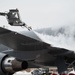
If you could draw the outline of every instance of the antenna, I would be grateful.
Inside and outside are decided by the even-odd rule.
[[[29,31],[32,30],[31,26],[26,25],[25,23],[21,21],[19,13],[19,10],[17,9],[10,9],[9,12],[5,13],[7,12],[0,12],[1,17],[2,16],[6,16],[7,20],[9,25],[14,26],[21,26],[26,27]]]

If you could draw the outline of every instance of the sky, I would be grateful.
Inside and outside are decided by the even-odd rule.
[[[74,43],[75,45],[75,40],[73,36],[74,36],[75,30],[75,25],[74,27],[75,23],[75,0],[0,0],[0,11],[3,12],[9,11],[9,9],[14,9],[18,8],[20,13],[21,19],[24,22],[28,25],[32,27],[32,29],[46,28],[50,27],[59,28],[63,26],[63,27],[66,26],[65,28],[66,30],[67,36],[68,34],[72,36],[68,37],[64,36],[66,35],[60,34],[59,36],[55,36],[55,37],[51,35],[51,36],[41,34],[40,37],[42,37],[42,40],[44,36],[48,42],[49,40],[49,43],[53,42],[51,43],[55,46],[65,47],[63,48],[71,49],[75,50]],[[26,28],[17,27],[16,29],[16,27],[12,27],[9,25],[8,24],[6,18],[2,16],[0,16],[0,26],[6,25],[5,26],[7,27],[5,28],[11,29],[15,31],[25,30]],[[70,29],[67,29],[68,28]]]
[[[48,42],[49,41],[50,44],[52,42],[53,45],[56,46],[64,47],[68,49],[72,49],[75,50],[75,49],[74,45],[75,41],[73,36],[74,35],[75,28],[74,24],[75,26],[75,0],[0,0],[0,12],[5,12],[10,10],[8,9],[14,9],[18,8],[20,13],[21,19],[21,20],[27,24],[27,25],[32,27],[32,29],[46,28],[50,27],[59,28],[63,26],[63,27],[66,26],[66,31],[67,35],[70,34],[68,35],[72,35],[72,36],[68,37],[67,37],[62,34],[58,35],[60,36],[55,36],[55,37],[51,35],[51,36],[41,34],[42,40],[44,36]],[[23,29],[23,31],[27,28],[16,27],[12,27],[9,25],[8,24],[6,18],[2,16],[0,16],[0,26],[6,25],[5,26],[7,27],[5,28],[11,29],[15,31],[22,31]],[[73,33],[73,35],[71,34]],[[67,29],[68,28],[70,29]]]
[[[0,11],[9,11],[9,9],[13,9],[18,8],[20,12],[21,20],[26,23],[26,24],[30,26],[34,29],[41,28],[52,27],[56,27],[66,25],[74,25],[75,23],[75,0],[0,0]],[[4,17],[0,17],[0,25],[5,25],[11,28],[7,23],[6,18]],[[14,29],[13,26],[12,28]]]

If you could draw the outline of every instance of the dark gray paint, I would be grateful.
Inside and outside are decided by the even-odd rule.
[[[10,56],[16,57],[16,58],[21,60],[25,60],[29,62],[31,61],[33,64],[36,64],[33,66],[34,67],[36,66],[35,65],[39,66],[39,65],[54,66],[60,67],[60,68],[58,69],[62,68],[62,65],[61,67],[60,66],[54,63],[58,62],[58,61],[55,60],[58,58],[58,60],[60,56],[60,58],[63,57],[63,61],[65,57],[68,58],[70,54],[71,55],[74,55],[74,56],[69,57],[71,58],[75,58],[75,54],[73,54],[75,53],[68,50],[60,48],[50,47],[52,46],[44,42],[32,31],[23,32],[19,33],[14,32],[3,28],[0,28],[0,43],[2,43],[2,44],[7,46],[9,47],[12,49],[7,49],[7,48],[3,50],[0,50],[1,52],[9,55]],[[59,60],[59,62],[60,64],[61,62],[61,60]],[[3,47],[5,48],[4,46]]]
[[[3,28],[0,28],[0,41],[3,44],[15,50],[19,50],[19,51],[36,51],[36,50],[43,50],[43,49],[47,49],[48,46],[51,46],[44,42],[39,39],[39,37],[34,32],[31,31],[27,33],[26,35],[24,34],[24,35],[18,33],[20,33],[12,32],[12,31]],[[29,34],[27,35],[27,34]],[[29,36],[31,36],[29,37]],[[32,36],[34,36],[32,37]],[[3,32],[2,31],[3,31]],[[30,35],[31,34],[31,35]],[[33,38],[34,37],[34,38]],[[39,40],[39,41],[38,41]]]

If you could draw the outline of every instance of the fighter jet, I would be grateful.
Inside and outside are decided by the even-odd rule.
[[[0,27],[0,44],[1,42],[0,49],[0,74],[3,75],[11,75],[15,72],[21,70],[29,68],[40,68],[40,67],[42,68],[48,66],[56,66],[58,68],[58,72],[61,73],[66,70],[67,70],[68,67],[74,67],[75,55],[74,51],[65,49],[64,48],[54,47],[50,44],[42,40],[37,34],[35,30],[34,30],[23,22],[21,20],[19,14],[19,10],[17,9],[11,9],[7,12],[0,12],[1,17],[2,16],[6,16],[7,20],[9,25],[14,26],[19,26],[26,27],[28,30],[29,31],[25,31],[21,33],[22,32],[17,32],[10,29],[8,29],[4,27]]]

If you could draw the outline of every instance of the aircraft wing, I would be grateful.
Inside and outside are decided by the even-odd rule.
[[[42,65],[53,66],[53,65],[58,67],[58,71],[61,72],[67,69],[64,59],[64,56],[67,55],[71,54],[73,52],[71,52],[67,50],[53,47],[51,45],[44,42],[36,35],[34,31],[31,31],[22,33],[18,33],[4,28],[0,27],[0,43],[1,43],[13,49],[14,50],[7,50],[1,53],[7,54],[11,56],[15,57],[21,60],[24,60],[28,62],[29,61],[34,62],[32,63],[38,66],[39,66],[38,64]],[[52,60],[49,60],[50,59]],[[66,67],[63,67],[64,66]]]
[[[46,49],[49,45],[50,47],[50,45],[42,41],[33,31],[28,31],[30,32],[25,35],[23,35],[19,33],[13,31],[0,27],[0,43],[1,43],[15,50],[25,51],[29,51],[34,50],[32,51],[37,50],[41,50]],[[31,35],[30,36],[30,34],[31,34]]]

